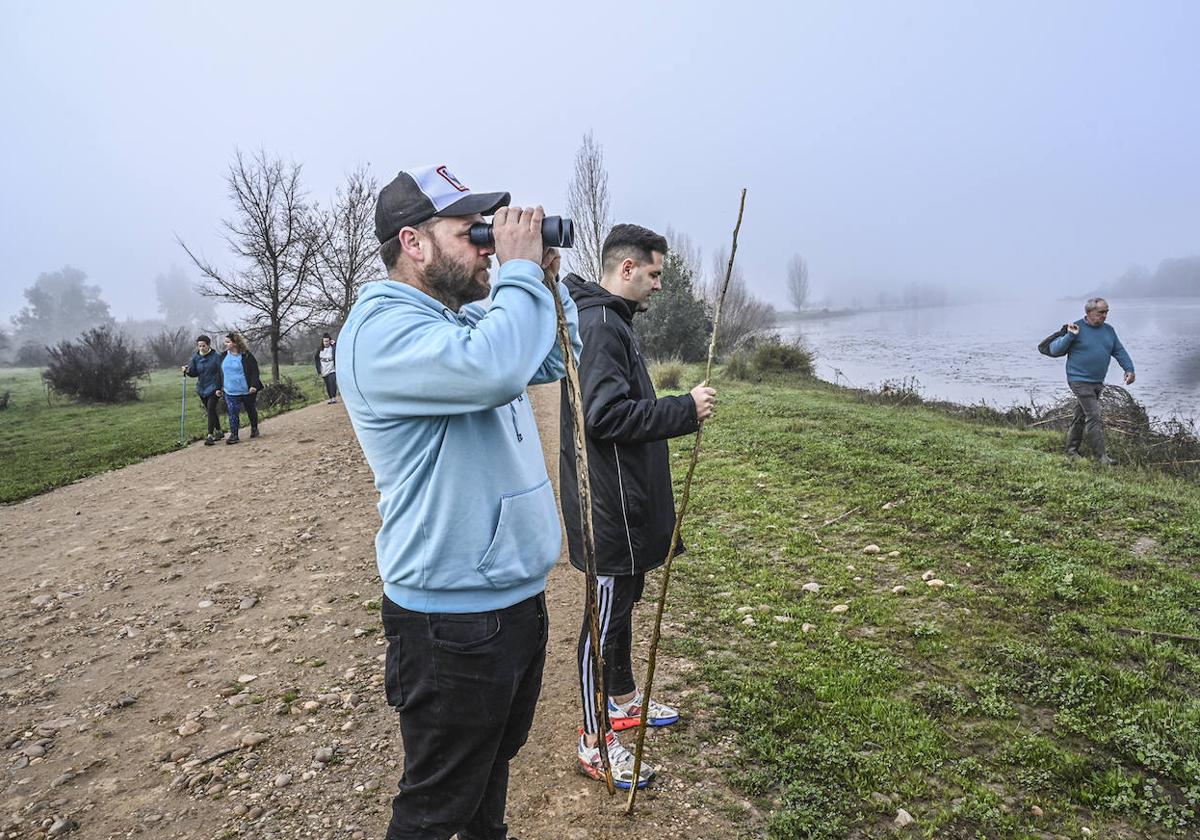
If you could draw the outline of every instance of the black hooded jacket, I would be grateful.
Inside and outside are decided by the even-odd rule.
[[[697,425],[695,404],[690,395],[657,398],[631,324],[636,305],[605,290],[602,286],[569,274],[564,281],[579,310],[579,332],[583,345],[580,374],[587,439],[597,566],[600,575],[631,575],[663,565],[674,525],[675,511],[667,439],[696,431]],[[561,414],[560,486],[571,564],[583,570],[582,531],[576,469],[573,425],[564,381]]]

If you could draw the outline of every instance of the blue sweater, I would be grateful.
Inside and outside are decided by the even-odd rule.
[[[1065,349],[1067,353],[1066,373],[1068,382],[1075,381],[1095,383],[1103,383],[1109,367],[1111,358],[1115,358],[1125,372],[1134,372],[1133,362],[1117,336],[1115,329],[1106,323],[1096,326],[1089,325],[1085,318],[1075,322],[1081,328],[1076,336],[1068,332],[1051,343],[1051,353],[1060,355]]]
[[[504,608],[544,591],[547,574],[560,555],[561,537],[557,508],[526,386],[560,379],[566,370],[557,341],[555,303],[539,265],[526,259],[504,262],[493,285],[490,308],[470,303],[456,313],[409,284],[387,281],[365,284],[339,335],[338,380],[355,433],[375,476],[382,525],[376,539],[377,563],[387,597],[404,608],[421,612],[476,612]],[[575,304],[561,284],[559,289],[577,355],[580,350]]]

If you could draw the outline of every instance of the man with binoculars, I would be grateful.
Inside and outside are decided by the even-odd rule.
[[[395,840],[505,840],[508,765],[527,738],[541,686],[548,626],[544,587],[562,546],[557,511],[526,386],[559,380],[566,370],[556,338],[556,302],[545,280],[558,276],[559,252],[543,243],[543,209],[509,207],[509,193],[474,194],[443,165],[404,171],[380,191],[376,208],[376,232],[389,280],[365,285],[339,336],[339,383],[354,430],[375,476],[382,524],[376,539],[378,569],[383,581],[382,620],[387,640],[385,686],[388,702],[398,709],[406,762],[386,837]],[[579,354],[576,306],[562,285],[555,283]],[[496,281],[488,284],[492,253],[500,264]],[[489,236],[482,216],[495,213]],[[490,308],[475,303],[490,295]],[[548,244],[571,244],[561,236]]]

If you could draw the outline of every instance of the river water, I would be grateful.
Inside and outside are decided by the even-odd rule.
[[[816,353],[816,371],[819,378],[859,387],[877,387],[883,382],[915,378],[922,397],[970,404],[982,402],[1001,408],[1033,400],[1043,405],[1066,396],[1064,360],[1045,357],[1036,351],[1037,342],[1067,322],[1083,316],[1081,301],[1043,300],[1006,304],[999,297],[992,303],[921,309],[880,311],[799,321],[779,327],[785,341],[800,337]],[[1179,299],[1119,299],[1111,301],[1108,323],[1114,327],[1134,362],[1138,380],[1128,389],[1152,416],[1200,419],[1200,298]],[[1106,382],[1122,385],[1122,371],[1113,359]]]

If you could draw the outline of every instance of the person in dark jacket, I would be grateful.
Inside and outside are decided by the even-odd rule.
[[[322,339],[322,345],[316,352],[314,356],[314,362],[318,375],[323,379],[327,393],[327,404],[337,403],[337,389],[335,368],[336,352],[335,343],[330,333],[324,333]]]
[[[207,335],[199,335],[196,340],[196,349],[188,364],[180,367],[184,375],[197,378],[196,391],[205,409],[207,416],[207,431],[205,445],[210,446],[224,437],[218,414],[219,390],[221,383],[221,365],[219,355],[211,348],[211,338]]]
[[[662,727],[680,719],[675,709],[646,698],[637,690],[631,659],[633,606],[642,596],[646,572],[664,564],[670,545],[675,516],[667,439],[691,433],[714,411],[715,390],[700,385],[683,396],[657,397],[632,327],[633,315],[648,308],[650,297],[661,288],[662,260],[668,249],[665,238],[638,225],[616,224],[602,246],[602,280],[593,284],[570,274],[565,282],[577,306],[583,349],[579,364],[591,486],[602,647],[608,711],[613,731],[637,726],[644,702],[649,705],[648,724]],[[573,425],[564,384],[561,417],[560,490],[571,564],[584,569]],[[590,661],[592,656],[588,618],[585,614],[577,646],[584,728],[578,747],[579,771],[595,779],[604,779],[598,747],[600,713],[596,706]],[[614,781],[626,790],[633,784],[633,757],[620,743],[614,731],[606,734]],[[656,771],[644,762],[637,785],[647,784]]]
[[[224,338],[226,350],[220,356],[222,383],[216,395],[225,397],[229,422],[230,435],[225,444],[233,445],[239,442],[239,412],[244,406],[251,426],[251,438],[259,437],[256,397],[258,391],[263,388],[258,364],[241,333],[230,332]]]

